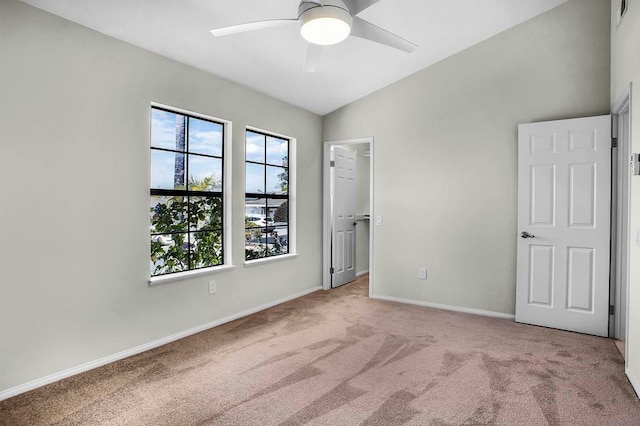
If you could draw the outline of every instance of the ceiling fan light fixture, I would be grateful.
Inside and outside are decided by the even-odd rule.
[[[351,31],[352,17],[348,11],[339,7],[328,6],[316,7],[307,10],[300,15],[301,34],[305,40],[311,43],[319,45],[331,45],[336,44],[346,39],[349,35]]]

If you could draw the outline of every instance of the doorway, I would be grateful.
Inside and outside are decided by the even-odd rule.
[[[628,288],[629,266],[630,236],[630,211],[629,207],[631,170],[630,166],[631,144],[631,83],[616,103],[612,109],[612,136],[617,143],[612,156],[612,179],[613,183],[612,200],[611,254],[611,281],[610,298],[613,309],[610,325],[610,336],[616,339],[618,347],[621,348],[627,339],[628,311]],[[625,360],[627,360],[626,347],[622,352]]]
[[[355,231],[355,277],[369,274],[369,295],[372,295],[373,281],[373,227],[369,218],[373,216],[374,198],[373,194],[374,182],[374,141],[372,137],[344,140],[328,141],[324,142],[324,151],[323,172],[324,176],[323,195],[323,288],[327,290],[332,289],[333,272],[337,271],[333,264],[334,254],[334,206],[337,201],[332,189],[332,152],[336,147],[354,152],[356,157],[356,186],[354,227]]]

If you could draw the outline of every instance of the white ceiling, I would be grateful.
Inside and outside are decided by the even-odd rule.
[[[263,19],[297,18],[298,0],[22,0],[27,3],[103,33],[254,89],[318,114],[324,115],[466,48],[561,4],[567,0],[383,0],[363,12],[359,16],[418,45],[418,49],[410,54],[352,36],[338,45],[326,47],[315,73],[302,73],[307,47],[295,25],[221,37],[213,37],[208,31],[214,28]]]

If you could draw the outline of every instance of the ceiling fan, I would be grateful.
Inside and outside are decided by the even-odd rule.
[[[372,24],[356,15],[381,0],[303,0],[298,4],[298,18],[266,20],[246,23],[210,30],[214,36],[222,36],[296,23],[300,25],[301,36],[310,43],[308,49],[304,68],[304,72],[314,72],[319,61],[324,46],[336,44],[346,39],[349,35],[383,44],[409,53],[414,51],[418,46],[394,34]]]

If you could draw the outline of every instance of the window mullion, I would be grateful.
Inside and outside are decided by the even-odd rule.
[[[189,162],[189,134],[190,118],[185,116],[186,123],[185,124],[185,170],[185,176],[184,180],[185,184],[185,190],[189,195]],[[191,228],[191,203],[190,196],[188,195],[186,196],[187,206],[187,248],[187,269],[190,270],[192,269],[191,256]]]
[[[225,186],[225,173],[226,167],[224,159],[225,151],[225,145],[224,143],[225,139],[226,129],[227,128],[223,127],[222,132],[222,139],[223,143],[221,149],[222,157],[220,185],[221,190],[224,190]],[[220,200],[220,235],[221,247],[225,247],[225,236],[223,231],[225,224],[225,202],[223,197]],[[227,254],[222,250],[222,263],[225,263]]]

